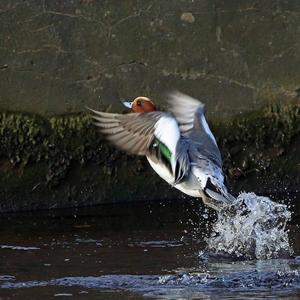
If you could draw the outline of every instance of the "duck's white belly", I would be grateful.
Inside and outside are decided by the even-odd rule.
[[[170,184],[182,192],[190,196],[195,197],[199,197],[201,196],[198,189],[192,190],[194,189],[187,189],[184,183],[180,183],[175,185],[173,185],[174,179],[174,178],[167,168],[164,166],[151,160],[148,156],[147,159],[149,163],[156,173],[163,179]]]
[[[174,178],[173,177],[170,173],[168,169],[164,166],[151,160],[148,156],[147,159],[149,163],[156,173],[163,179],[170,184],[172,184],[174,182]]]

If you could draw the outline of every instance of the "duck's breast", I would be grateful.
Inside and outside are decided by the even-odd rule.
[[[172,174],[171,174],[169,170],[166,166],[159,162],[157,162],[153,160],[149,157],[147,157],[147,159],[149,163],[156,173],[163,179],[170,184],[171,184],[174,182],[174,178]]]
[[[193,197],[200,197],[199,189],[201,188],[199,184],[191,184],[191,182],[190,181],[186,181],[175,185],[173,185],[174,181],[174,178],[167,167],[162,164],[156,162],[151,159],[151,158],[147,157],[148,162],[157,174],[168,183],[173,186],[177,189],[186,194]]]

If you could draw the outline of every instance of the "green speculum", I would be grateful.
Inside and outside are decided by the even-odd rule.
[[[159,146],[159,150],[163,157],[169,161],[167,162],[171,162],[171,158],[172,154],[168,147],[164,144],[162,142],[158,141]]]

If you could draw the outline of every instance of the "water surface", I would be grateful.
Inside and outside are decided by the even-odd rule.
[[[143,299],[147,298],[166,299],[214,299],[218,298],[237,299],[276,299],[280,298],[295,299],[300,298],[300,234],[297,226],[300,222],[299,217],[293,214],[289,234],[294,253],[293,257],[261,260],[254,259],[248,260],[214,253],[207,250],[206,239],[212,229],[212,223],[216,217],[214,213],[201,207],[197,201],[189,202],[174,202],[107,205],[96,208],[73,210],[60,210],[49,213],[40,212],[32,214],[5,215],[0,218],[0,299]]]

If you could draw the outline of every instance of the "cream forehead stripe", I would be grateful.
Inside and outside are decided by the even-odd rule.
[[[132,101],[134,102],[138,100],[152,101],[147,97],[141,96],[140,96],[136,98]]]

